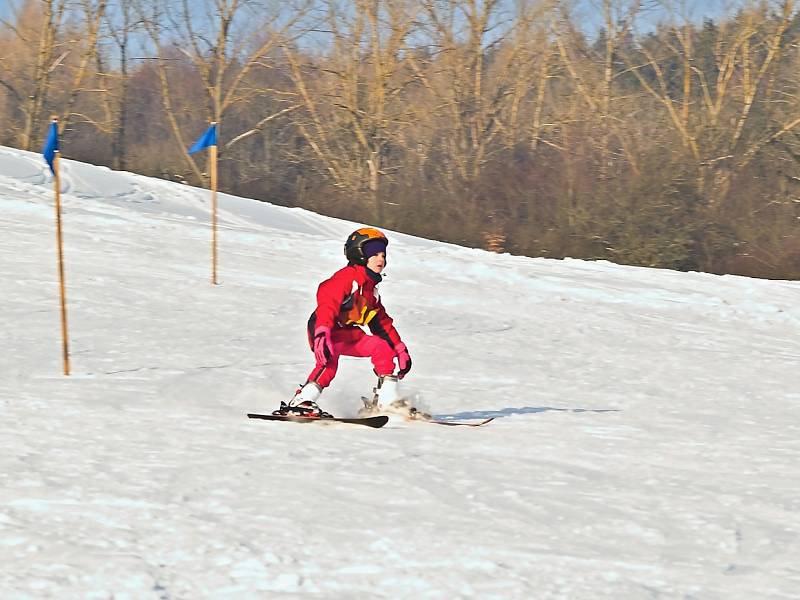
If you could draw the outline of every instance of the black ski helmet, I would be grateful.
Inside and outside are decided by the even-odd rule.
[[[388,245],[388,240],[382,232],[374,228],[360,228],[349,235],[344,245],[344,253],[347,259],[350,264],[366,265],[367,261],[363,248],[365,243],[372,240],[380,240]]]

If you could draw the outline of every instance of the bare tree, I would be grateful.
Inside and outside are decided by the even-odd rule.
[[[327,175],[336,186],[355,192],[367,191],[371,209],[378,221],[382,220],[381,183],[398,165],[392,165],[389,156],[392,145],[397,144],[412,115],[403,99],[415,76],[412,69],[413,53],[407,43],[415,18],[415,8],[412,0],[357,0],[351,8],[329,1],[323,23],[332,36],[331,52],[315,61],[306,60],[290,43],[282,47],[290,65],[295,90],[304,110],[295,114],[293,120]]]
[[[480,177],[495,148],[511,148],[521,141],[524,131],[536,146],[540,142],[545,97],[553,69],[547,24],[552,20],[558,2],[543,0],[520,0],[513,5],[495,0],[480,2],[473,0],[419,0],[422,11],[420,34],[428,49],[426,60],[419,60],[414,65],[420,80],[429,94],[432,114],[428,119],[437,133],[426,152],[430,154],[440,149],[442,178],[455,195]]]
[[[185,57],[199,77],[205,96],[207,120],[223,124],[226,116],[234,107],[259,101],[272,91],[249,85],[254,69],[269,68],[270,52],[284,41],[291,38],[313,4],[313,0],[275,0],[267,5],[251,0],[204,0],[203,2],[180,0],[165,4],[159,0],[139,0],[139,12],[156,54],[164,108],[173,135],[183,152],[185,160],[198,181],[203,179],[203,173],[193,157],[186,152],[191,134],[184,129],[174,104],[175,88],[170,76],[170,62],[176,56],[168,57],[169,36],[173,35],[184,42],[175,46],[173,51]],[[243,139],[269,122],[274,116],[261,114],[254,126],[233,135],[233,139]]]
[[[128,167],[128,156],[127,143],[129,116],[129,99],[132,38],[137,31],[141,29],[141,22],[138,20],[134,4],[135,0],[116,0],[116,10],[113,15],[105,14],[105,27],[107,36],[117,48],[117,53],[113,60],[118,64],[118,71],[105,65],[101,53],[96,54],[98,75],[103,75],[107,82],[107,92],[100,97],[103,105],[105,127],[97,123],[98,128],[105,131],[112,136],[112,163],[115,169],[126,170]]]
[[[461,183],[479,177],[484,162],[488,145],[498,132],[496,113],[498,104],[508,92],[501,87],[486,89],[486,57],[501,46],[510,27],[507,22],[502,26],[501,3],[497,0],[479,2],[472,0],[451,0],[440,2],[432,0],[420,0],[425,16],[424,27],[432,53],[430,63],[417,71],[420,79],[435,100],[435,104],[452,127],[440,130],[445,136],[441,141],[451,159],[445,173],[448,181],[454,184],[457,177]]]
[[[30,151],[42,121],[42,114],[50,92],[52,73],[62,62],[66,56],[58,36],[63,26],[68,0],[42,0],[38,2],[26,0],[10,20],[1,21],[10,36],[4,44],[15,49],[5,56],[0,63],[0,84],[10,95],[22,115],[22,125],[18,131],[18,146]],[[35,54],[30,54],[29,49],[35,49]]]
[[[612,136],[618,142],[631,167],[637,172],[638,167],[635,153],[630,150],[622,127],[623,119],[617,114],[613,105],[619,99],[615,92],[615,83],[623,73],[620,57],[620,49],[632,32],[642,4],[642,0],[600,0],[597,7],[603,23],[602,52],[599,58],[600,64],[593,64],[575,53],[579,50],[569,43],[575,37],[571,19],[563,6],[559,30],[556,36],[556,41],[562,62],[578,94],[583,100],[593,116],[598,119],[601,133],[600,146],[601,151],[600,176],[607,179],[610,162]]]
[[[79,40],[75,42],[75,50],[81,50],[81,56],[77,63],[71,67],[73,74],[70,84],[67,98],[61,110],[62,115],[59,121],[59,127],[61,131],[65,130],[73,117],[81,118],[94,123],[95,119],[84,114],[75,113],[77,101],[81,93],[91,92],[104,94],[108,91],[104,88],[89,89],[85,87],[88,82],[97,80],[97,73],[93,70],[98,54],[98,35],[105,16],[107,5],[107,0],[80,0],[80,6],[83,17]]]
[[[716,207],[729,192],[732,174],[748,165],[764,147],[800,126],[800,109],[783,110],[793,91],[775,85],[775,74],[781,53],[793,51],[797,43],[797,33],[787,36],[795,11],[795,0],[780,0],[773,15],[764,3],[751,3],[728,25],[721,28],[714,43],[714,62],[708,69],[694,60],[692,41],[694,28],[687,23],[675,30],[657,50],[643,45],[641,52],[645,60],[639,63],[628,56],[630,67],[643,88],[664,108],[675,130],[697,164],[699,189],[706,191],[710,208]],[[678,96],[662,65],[677,59],[683,66],[682,98]],[[777,120],[769,128],[750,126],[757,103],[761,105],[769,115]],[[696,81],[699,99],[692,98],[692,81]]]

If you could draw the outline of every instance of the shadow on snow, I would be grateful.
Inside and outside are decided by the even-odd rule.
[[[446,420],[465,420],[476,419],[501,418],[516,415],[534,414],[551,411],[581,413],[596,413],[619,412],[619,409],[587,409],[577,408],[571,409],[548,407],[510,407],[499,410],[479,411],[471,411],[449,414],[439,414],[435,415],[436,418]]]

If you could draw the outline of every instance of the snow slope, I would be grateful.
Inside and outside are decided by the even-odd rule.
[[[381,431],[351,426],[303,426],[247,420],[246,411],[269,411],[294,391],[312,365],[304,331],[317,283],[342,264],[342,240],[355,224],[221,194],[220,286],[211,286],[207,191],[63,160],[65,254],[73,375],[62,377],[52,185],[40,155],[0,147],[0,598],[196,599],[201,598],[491,599],[800,598],[800,283],[663,271],[573,260],[558,261],[497,255],[390,233],[388,276],[380,291],[415,360],[404,391],[437,415],[466,419],[498,416],[486,428],[453,428],[393,421]],[[324,409],[350,416],[374,383],[368,361],[350,359],[321,401]]]

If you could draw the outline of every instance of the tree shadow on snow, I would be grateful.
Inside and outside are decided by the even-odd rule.
[[[470,411],[451,414],[439,414],[435,415],[436,418],[441,419],[465,420],[476,419],[501,418],[516,415],[533,414],[551,411],[581,413],[595,413],[620,412],[620,409],[587,409],[577,408],[571,409],[548,407],[522,407],[518,408],[510,407],[499,410],[489,411]]]

